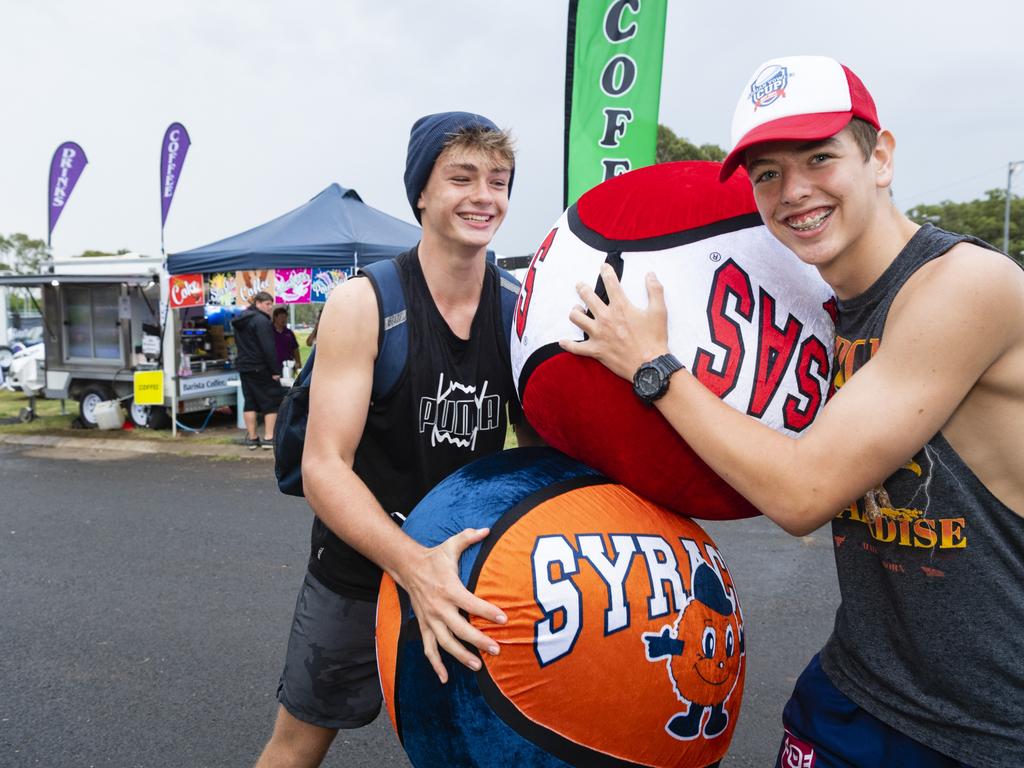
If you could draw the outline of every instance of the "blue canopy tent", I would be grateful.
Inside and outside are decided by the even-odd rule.
[[[318,267],[323,268],[352,268],[395,256],[416,244],[420,238],[420,229],[365,204],[356,191],[334,183],[300,207],[250,230],[198,248],[168,255],[167,266],[169,274],[206,273],[239,270]]]

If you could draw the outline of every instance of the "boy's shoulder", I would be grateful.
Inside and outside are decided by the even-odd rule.
[[[919,328],[924,322],[935,328],[943,328],[962,337],[982,335],[1003,338],[1008,344],[1024,324],[1024,271],[1019,264],[1001,252],[974,242],[966,241],[956,244],[945,253],[922,266],[899,291],[890,313],[891,320],[908,319]]]
[[[976,242],[964,241],[956,244],[940,258],[934,259],[920,271],[934,287],[949,290],[968,300],[977,292],[1002,294],[1006,288],[1012,290],[1014,286],[1024,286],[1024,270],[1020,264],[1001,252]]]

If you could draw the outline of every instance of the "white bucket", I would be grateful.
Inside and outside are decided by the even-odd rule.
[[[125,414],[118,400],[101,401],[96,405],[94,411],[94,416],[98,429],[105,430],[121,429],[125,420]]]

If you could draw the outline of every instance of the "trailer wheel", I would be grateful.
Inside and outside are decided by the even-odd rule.
[[[23,423],[29,423],[34,420],[36,414],[32,407],[24,407],[20,409],[18,417],[19,421]]]
[[[129,419],[134,426],[138,428],[146,428],[150,426],[151,413],[153,409],[150,405],[139,405],[132,399],[127,410]]]
[[[97,427],[95,408],[101,402],[113,399],[113,393],[109,387],[101,384],[91,384],[82,389],[78,397],[80,417],[86,428],[93,429]]]
[[[13,362],[13,350],[8,346],[0,346],[0,369],[5,374],[10,368]]]
[[[162,406],[149,406],[148,427],[155,430],[161,430],[169,428],[171,424],[167,409]]]

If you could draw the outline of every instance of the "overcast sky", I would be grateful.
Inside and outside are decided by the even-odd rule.
[[[520,149],[509,215],[493,246],[507,256],[532,252],[561,211],[566,7],[564,0],[397,1],[218,2],[214,0],[57,2],[0,0],[0,231],[46,238],[46,183],[51,153],[65,139],[80,142],[90,161],[52,236],[59,257],[91,249],[126,248],[156,255],[160,251],[159,144],[169,122],[182,121],[193,141],[166,226],[167,251],[190,249],[259,224],[305,202],[333,181],[357,190],[367,203],[412,222],[401,179],[409,127],[420,114],[451,109],[481,112],[515,133]],[[660,121],[696,143],[729,144],[729,123],[739,90],[759,62],[783,54],[833,55],[856,71],[873,93],[883,123],[898,139],[895,197],[900,208],[946,199],[969,200],[1006,183],[1008,161],[1024,160],[1023,4],[1006,0],[907,2],[896,0],[749,2],[669,1]],[[1023,171],[1014,178],[1015,193],[1024,194]]]

